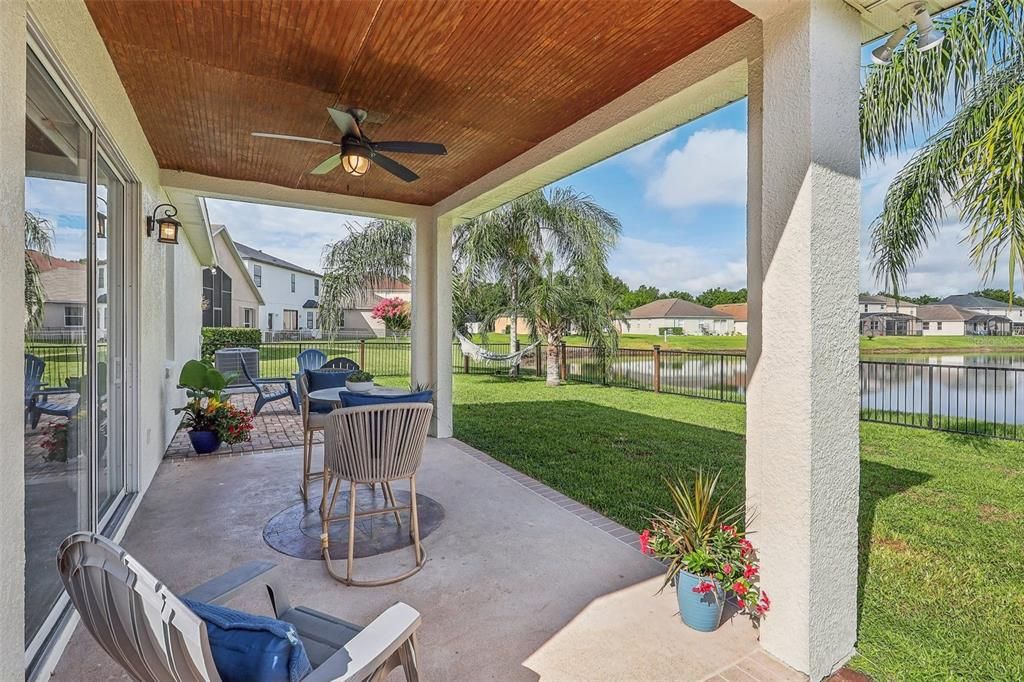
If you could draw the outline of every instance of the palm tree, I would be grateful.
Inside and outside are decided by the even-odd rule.
[[[25,278],[24,298],[25,314],[25,325],[27,332],[36,329],[42,324],[45,299],[45,293],[41,282],[39,269],[29,253],[34,251],[46,256],[50,254],[52,246],[53,230],[52,222],[25,210],[25,234],[24,238],[25,250],[24,260]]]
[[[454,281],[456,314],[469,291],[487,281],[504,283],[508,288],[508,311],[511,318],[511,347],[518,348],[517,327],[524,281],[531,277],[549,249],[569,273],[590,272],[602,267],[622,228],[618,219],[591,198],[566,186],[546,192],[536,190],[456,227],[453,238]],[[379,279],[405,277],[410,273],[414,237],[412,226],[404,221],[383,219],[373,221],[364,227],[348,225],[348,237],[325,247],[323,289],[320,302],[321,324],[328,330],[337,328],[343,311],[359,292]]]
[[[860,100],[863,160],[880,161],[913,143],[916,132],[946,120],[948,110],[956,110],[912,156],[888,188],[881,213],[870,227],[875,275],[890,285],[896,297],[913,264],[927,246],[950,211],[955,209],[968,227],[964,241],[970,245],[970,258],[986,280],[992,277],[1002,255],[1008,255],[1010,304],[1017,270],[1024,265],[1024,3],[1020,0],[979,0],[935,22],[947,36],[940,48],[925,52],[917,51],[913,33],[895,50],[890,65],[869,67]]]
[[[504,283],[508,289],[508,313],[510,320],[510,347],[518,351],[518,325],[525,282],[536,273],[548,252],[572,275],[603,269],[609,253],[622,230],[619,220],[590,197],[567,187],[558,187],[549,191],[535,190],[465,223],[456,233],[454,245],[456,265],[466,274],[467,283],[490,281]]]
[[[544,339],[547,345],[546,382],[549,387],[560,385],[559,358],[560,346],[565,336],[575,333],[586,337],[591,346],[596,347],[600,356],[614,348],[618,340],[615,322],[622,318],[615,314],[614,296],[603,286],[602,276],[604,272],[603,264],[591,272],[570,273],[556,270],[554,253],[548,251],[530,273],[524,284],[518,312],[528,320],[532,336]]]

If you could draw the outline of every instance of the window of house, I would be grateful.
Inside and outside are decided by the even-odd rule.
[[[869,312],[869,306],[868,304],[864,304],[864,313]]]
[[[937,330],[942,330],[942,322],[937,322],[936,327]]]
[[[64,306],[64,327],[84,327],[84,306],[76,305]]]
[[[267,320],[267,327],[270,331],[274,329],[273,322],[273,313],[268,313]]]
[[[293,294],[296,290],[296,276],[293,272],[290,276],[290,289]]]
[[[257,264],[253,264],[253,279],[256,287],[261,287],[262,283],[262,270],[261,265]]]
[[[924,322],[923,323],[923,329],[925,330],[929,330],[930,328],[930,322],[926,321]]]
[[[248,328],[252,328],[254,324],[255,317],[255,313],[254,309],[250,308],[243,308],[243,327]]]
[[[319,296],[320,294],[320,281],[319,279],[315,279],[313,280],[314,286],[314,296]]]
[[[298,329],[298,310],[283,310],[283,324],[282,328],[285,330],[294,330]]]
[[[97,271],[97,289],[105,289],[105,268],[101,267]]]
[[[204,327],[227,327],[232,325],[231,313],[232,305],[232,280],[222,269],[215,270],[208,268],[203,270],[203,300],[202,323]]]
[[[306,318],[307,328],[311,329],[315,329],[314,322],[314,311],[307,311]]]

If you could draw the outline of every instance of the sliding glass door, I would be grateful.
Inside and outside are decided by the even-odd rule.
[[[25,634],[31,656],[52,629],[67,601],[55,568],[55,554],[61,540],[76,530],[102,530],[126,491],[124,363],[125,359],[125,236],[132,186],[99,141],[97,130],[37,54],[29,48],[27,70],[25,217],[25,364],[24,405],[26,560]]]

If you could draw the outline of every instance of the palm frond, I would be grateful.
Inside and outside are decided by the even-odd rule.
[[[895,50],[890,65],[869,65],[860,98],[860,120],[863,158],[883,159],[886,155],[904,147],[918,131],[927,130],[964,102],[972,88],[991,71],[1024,51],[1024,3],[1020,0],[977,0],[973,3],[935,21],[936,26],[946,34],[946,39],[938,49],[922,52],[916,48],[917,32],[913,31]]]

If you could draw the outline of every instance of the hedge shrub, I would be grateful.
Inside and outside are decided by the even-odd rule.
[[[663,327],[658,329],[658,335],[661,336],[667,335],[672,336],[683,336],[687,335],[685,329],[681,327]]]
[[[202,332],[202,359],[213,361],[215,352],[221,348],[239,347],[260,348],[262,336],[261,330],[255,328],[215,327],[203,327]]]

